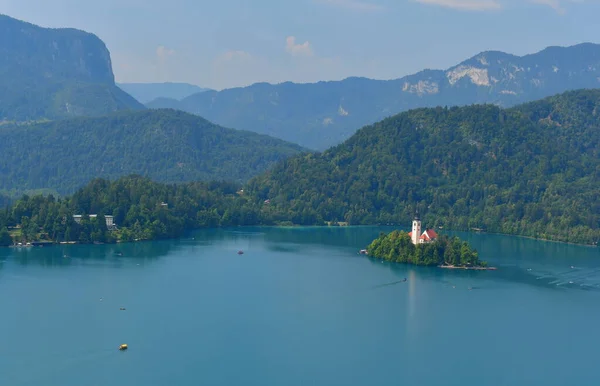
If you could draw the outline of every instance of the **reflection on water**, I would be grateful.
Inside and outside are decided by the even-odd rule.
[[[172,249],[182,244],[177,239],[167,241],[96,245],[59,245],[39,247],[5,248],[0,258],[5,260],[10,259],[21,265],[36,265],[48,267],[65,267],[84,264],[91,264],[95,262],[107,263],[117,266],[125,261],[132,259],[138,260],[137,263],[148,262],[167,255]]]

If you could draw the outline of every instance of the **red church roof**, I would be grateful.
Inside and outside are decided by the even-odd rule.
[[[420,237],[421,240],[430,241],[432,241],[438,238],[438,236],[436,232],[432,229],[426,229]],[[408,235],[411,239],[412,237],[412,231],[408,233]]]
[[[437,239],[438,236],[436,232],[432,229],[426,229],[421,236],[420,239],[422,239],[426,241],[431,241]]]

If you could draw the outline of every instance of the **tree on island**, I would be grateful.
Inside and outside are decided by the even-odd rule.
[[[417,245],[413,244],[409,235],[405,232],[396,230],[388,234],[383,233],[366,248],[370,256],[393,262],[430,266],[440,266],[442,265],[460,267],[484,267],[488,264],[479,260],[477,251],[470,247],[468,243],[459,239],[458,237],[449,237],[442,234],[436,241]]]

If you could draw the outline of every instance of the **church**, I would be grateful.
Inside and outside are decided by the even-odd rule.
[[[412,224],[412,231],[408,234],[411,239],[413,244],[419,244],[430,243],[436,240],[438,237],[437,233],[432,229],[426,229],[421,234],[421,222],[418,214],[416,214]]]

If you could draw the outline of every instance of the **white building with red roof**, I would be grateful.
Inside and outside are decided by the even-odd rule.
[[[416,214],[412,224],[412,231],[408,234],[411,239],[413,244],[420,244],[429,243],[435,241],[438,237],[437,233],[432,229],[425,229],[425,231],[421,232],[422,226],[419,216]]]

